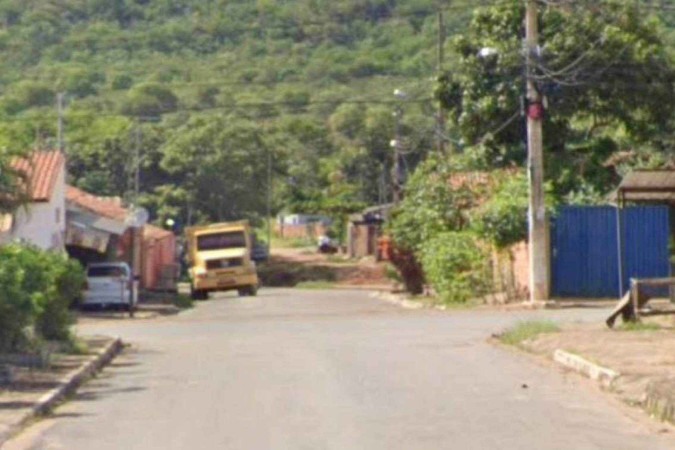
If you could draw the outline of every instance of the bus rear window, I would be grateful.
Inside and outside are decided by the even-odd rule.
[[[240,231],[235,232],[226,232],[201,235],[197,237],[197,249],[200,251],[217,250],[233,248],[239,248],[246,247],[246,242],[245,233]]]

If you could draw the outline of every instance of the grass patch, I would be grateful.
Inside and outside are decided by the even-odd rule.
[[[525,341],[546,333],[552,333],[560,331],[559,327],[556,323],[549,321],[526,321],[520,323],[504,332],[499,337],[501,342],[508,345],[519,346]]]
[[[180,293],[172,296],[172,304],[181,309],[187,309],[192,308],[194,303],[192,299],[189,295],[181,294]]]
[[[624,331],[632,331],[636,332],[647,331],[657,331],[661,329],[659,325],[654,323],[636,322],[626,322],[617,327],[617,330]]]
[[[333,283],[336,279],[336,272],[334,268],[322,266],[312,266],[292,261],[280,260],[273,258],[265,265],[258,267],[258,274],[263,285],[269,287],[300,287],[299,284],[314,283]]]
[[[295,288],[304,289],[314,289],[318,290],[325,289],[330,289],[334,287],[335,283],[330,282],[326,281],[304,281],[297,284]]]
[[[309,238],[288,238],[272,237],[272,248],[297,248],[312,247],[317,245],[315,239]]]

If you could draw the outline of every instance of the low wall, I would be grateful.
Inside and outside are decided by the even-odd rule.
[[[316,239],[320,236],[325,235],[329,228],[319,223],[310,223],[312,224],[290,225],[285,225],[275,224],[274,232],[276,236],[281,238],[302,239]]]

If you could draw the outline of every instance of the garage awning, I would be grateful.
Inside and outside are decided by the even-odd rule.
[[[128,227],[122,222],[110,219],[93,214],[82,212],[69,211],[67,216],[66,239],[66,245],[77,246],[91,249],[101,253],[105,253],[109,243],[111,235],[122,235]]]

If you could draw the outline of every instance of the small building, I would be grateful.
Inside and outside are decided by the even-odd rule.
[[[382,226],[387,219],[394,205],[390,203],[367,208],[361,213],[351,215],[348,230],[348,253],[351,258],[360,258],[368,256],[378,256],[378,240],[382,235]]]
[[[176,236],[171,232],[152,225],[146,225],[143,229],[143,243],[141,253],[143,256],[141,260],[141,270],[143,286],[147,289],[167,291],[174,291],[177,287],[177,280],[180,268],[177,262]]]
[[[15,159],[10,163],[13,169],[25,176],[27,187],[27,204],[19,208],[14,214],[3,216],[0,220],[0,243],[6,243],[14,241],[23,241],[34,245],[41,249],[61,252],[65,252],[65,238],[66,222],[65,215],[66,167],[64,155],[58,151],[35,151],[27,156]]]
[[[127,209],[123,207],[121,199],[114,197],[99,197],[72,186],[68,186],[66,197],[67,218],[66,237],[66,244],[69,255],[78,260],[84,265],[89,263],[113,261],[130,261],[130,255],[131,229],[125,224],[128,213]]]
[[[288,215],[279,215],[276,222],[274,231],[277,236],[282,238],[301,239],[315,239],[327,233],[332,221],[327,216],[304,214],[290,214]]]
[[[167,290],[174,289],[177,275],[176,254],[176,239],[173,233],[151,225],[146,225],[141,228],[133,228],[129,226],[130,211],[124,206],[121,198],[96,196],[69,185],[67,191],[67,222],[66,241],[68,253],[85,265],[92,262],[115,261],[124,261],[131,265],[134,253],[139,255],[135,272],[140,275],[140,287],[149,290]]]

